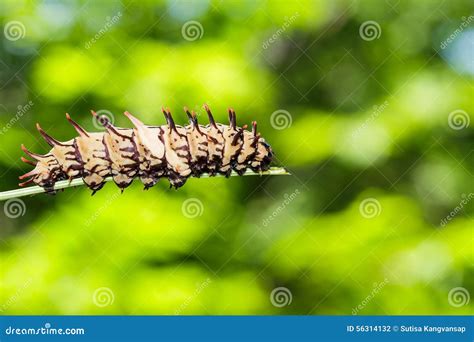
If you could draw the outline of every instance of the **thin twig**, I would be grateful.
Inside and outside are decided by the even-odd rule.
[[[37,186],[32,186],[30,187],[17,189],[8,191],[0,192],[0,201],[7,200],[11,198],[15,198],[32,195],[45,192],[44,188]],[[242,176],[274,175],[291,175],[286,169],[282,168],[273,167],[266,171],[260,173],[256,173],[251,171],[248,171]],[[78,179],[74,179],[70,182],[69,180],[57,181],[53,189],[58,190],[78,186],[84,185],[83,179],[79,178]],[[211,177],[207,174],[203,174],[200,178],[208,178]],[[230,176],[239,176],[234,170]],[[109,177],[104,180],[107,182],[112,181],[112,177]],[[219,174],[214,177],[225,177]]]

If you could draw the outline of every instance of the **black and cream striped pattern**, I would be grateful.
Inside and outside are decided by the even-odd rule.
[[[46,141],[52,148],[48,154],[40,155],[29,151],[22,145],[23,151],[35,161],[21,157],[23,161],[36,167],[18,178],[26,179],[20,186],[34,183],[44,188],[47,192],[54,193],[54,183],[59,180],[81,178],[94,193],[103,187],[106,178],[111,176],[119,188],[123,189],[130,185],[135,177],[139,177],[146,190],[156,184],[160,178],[168,177],[171,187],[180,188],[190,176],[198,177],[204,173],[212,175],[219,173],[229,176],[233,169],[241,175],[249,168],[256,172],[267,170],[273,157],[272,149],[257,132],[256,122],[252,122],[252,130],[248,131],[247,126],[237,127],[235,112],[229,108],[229,125],[216,123],[208,106],[204,106],[209,118],[209,124],[205,126],[198,124],[196,114],[184,108],[189,120],[189,125],[185,126],[176,125],[168,108],[162,110],[168,124],[160,126],[148,126],[129,113],[124,113],[134,125],[134,129],[114,127],[104,116],[97,119],[105,128],[105,132],[88,132],[81,127],[66,113],[66,117],[79,134],[76,138],[65,142],[61,142],[51,137],[37,124],[37,128]]]

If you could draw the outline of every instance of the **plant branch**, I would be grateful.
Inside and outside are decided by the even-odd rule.
[[[0,201],[4,201],[9,199],[38,194],[39,193],[44,193],[45,191],[42,187],[36,186],[32,186],[30,187],[22,188],[8,191],[0,192]],[[248,171],[242,176],[275,175],[290,175],[290,173],[284,168],[273,167],[268,170],[260,173],[256,173],[252,171]],[[78,178],[71,181],[65,180],[56,182],[54,189],[57,190],[84,185],[82,178]],[[208,178],[211,177],[207,174],[203,174],[200,178]],[[230,176],[239,176],[234,170]],[[109,177],[104,180],[107,182],[112,181],[112,177]],[[219,174],[214,177],[224,177],[223,175]]]

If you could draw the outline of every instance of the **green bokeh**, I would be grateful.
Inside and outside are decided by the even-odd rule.
[[[117,126],[131,127],[122,113],[126,109],[149,124],[164,124],[161,107],[170,107],[178,123],[185,124],[184,105],[194,109],[204,123],[202,103],[208,103],[219,121],[227,121],[226,108],[234,107],[240,125],[257,119],[260,131],[276,152],[276,164],[288,167],[293,176],[192,179],[178,191],[168,189],[167,180],[145,193],[138,181],[122,194],[112,183],[92,197],[87,187],[68,189],[54,197],[42,195],[22,199],[25,205],[24,215],[14,219],[3,202],[0,214],[0,313],[9,314],[472,314],[474,299],[468,302],[466,296],[474,296],[474,152],[473,51],[474,22],[471,1],[209,1],[4,1],[0,1],[0,191],[17,188],[17,177],[30,168],[20,161],[22,143],[32,150],[44,154],[49,148],[34,128],[37,121],[54,137],[68,141],[75,133],[63,116],[66,111],[88,130],[97,130],[89,110],[110,112]],[[374,20],[378,37],[365,39],[360,27]],[[197,21],[197,37],[184,30],[191,21]],[[463,52],[471,59],[470,69],[458,61]],[[285,287],[280,306],[274,291]],[[461,28],[444,49],[441,43]],[[458,129],[452,115],[463,119]]]

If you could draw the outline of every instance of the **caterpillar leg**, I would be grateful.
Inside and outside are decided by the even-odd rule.
[[[161,168],[154,170],[156,169],[150,168],[144,168],[146,169],[141,169],[140,174],[140,179],[144,185],[144,190],[147,190],[152,187],[157,183],[158,183],[159,179],[163,177],[164,172]]]
[[[151,178],[147,178],[141,177],[141,180],[144,185],[144,190],[148,190],[155,185],[158,181]]]
[[[86,183],[88,187],[92,190],[91,196],[92,196],[98,191],[103,188],[103,187],[105,184],[105,182],[98,183],[92,182],[88,183]]]
[[[170,188],[175,187],[173,188],[177,189],[183,186],[186,182],[188,177],[184,177],[174,172],[170,172],[168,175],[168,177],[170,184]]]

